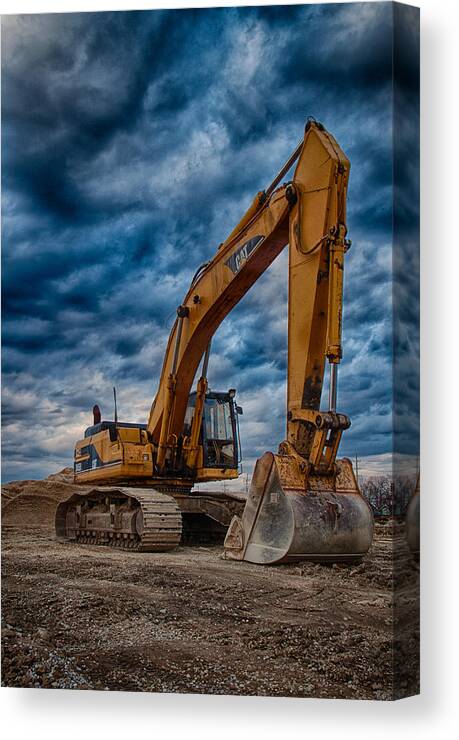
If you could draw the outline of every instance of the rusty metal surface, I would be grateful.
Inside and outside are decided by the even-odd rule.
[[[266,453],[257,463],[246,506],[242,516],[233,519],[225,541],[226,556],[230,558],[263,564],[271,564],[300,560],[327,561],[336,562],[361,560],[371,545],[373,534],[373,518],[370,507],[357,488],[349,460],[339,461],[338,474],[334,476],[308,475],[295,458],[289,456]]]

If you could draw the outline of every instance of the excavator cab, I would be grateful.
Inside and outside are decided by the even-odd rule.
[[[232,388],[229,392],[206,392],[199,443],[202,448],[202,467],[208,469],[237,470],[240,462],[240,446],[238,430],[238,414],[242,414],[242,408],[235,403],[235,392]],[[194,392],[190,394],[184,424],[184,437],[191,435],[191,429],[196,403],[197,394]]]

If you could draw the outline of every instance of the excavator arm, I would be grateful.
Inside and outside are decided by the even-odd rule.
[[[258,194],[242,219],[211,260],[198,271],[185,298],[177,310],[178,315],[168,341],[158,390],[149,415],[148,432],[157,449],[156,466],[160,475],[173,458],[183,427],[190,390],[201,359],[205,356],[203,367],[207,367],[208,349],[213,335],[223,320],[285,247],[289,243],[289,299],[287,444],[294,453],[328,467],[334,462],[342,428],[346,428],[347,420],[336,412],[336,374],[331,374],[331,414],[319,414],[325,358],[335,367],[341,360],[342,279],[344,254],[346,249],[346,194],[350,163],[333,137],[318,123],[312,121],[307,123],[304,139],[268,189]],[[196,404],[191,434],[185,445],[188,469],[196,463],[196,451],[207,381],[204,372],[198,382]],[[297,165],[291,182],[277,187],[278,183],[297,158]],[[333,445],[328,445],[328,459],[322,458],[329,428],[335,430]],[[319,425],[322,433],[316,434]]]

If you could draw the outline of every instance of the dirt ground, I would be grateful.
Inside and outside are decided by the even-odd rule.
[[[173,552],[140,554],[56,541],[51,526],[52,501],[65,495],[66,477],[54,481],[5,486],[3,501],[2,574],[2,686],[283,696],[388,699],[418,692],[418,569],[405,545],[403,536],[393,524],[377,525],[373,546],[362,565],[326,566],[308,563],[267,568],[223,559],[222,546],[182,547]],[[49,511],[39,520],[40,526],[31,526],[33,512],[48,507]],[[33,496],[33,487],[47,499],[43,507]],[[392,564],[395,551],[398,564],[394,578]],[[392,647],[394,637],[398,645],[395,660]]]

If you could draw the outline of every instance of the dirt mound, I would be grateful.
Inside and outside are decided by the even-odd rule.
[[[2,513],[2,523],[7,526],[35,527],[51,529],[53,525],[56,508],[56,502],[54,498],[35,494],[28,495],[22,494],[6,507]]]
[[[65,468],[61,471],[51,475],[45,480],[31,480],[15,481],[2,485],[1,494],[2,525],[13,527],[36,527],[54,531],[54,518],[57,504],[69,497],[75,492],[76,487],[73,483],[73,472],[71,468]]]
[[[57,473],[49,475],[46,479],[48,481],[52,481],[72,484],[73,482],[74,472],[72,467],[66,467]]]

